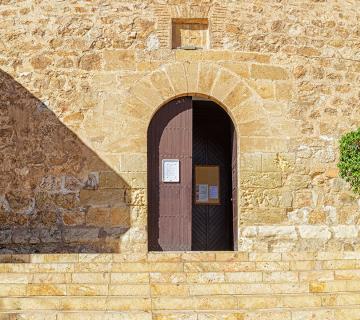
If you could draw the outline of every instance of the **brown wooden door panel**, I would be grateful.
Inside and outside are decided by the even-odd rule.
[[[171,101],[157,112],[151,121],[148,132],[148,218],[149,250],[191,250],[191,222],[192,158],[192,97],[183,97]],[[180,159],[180,183],[166,183],[162,182],[162,159]]]

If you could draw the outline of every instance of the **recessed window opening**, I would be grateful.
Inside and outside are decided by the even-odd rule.
[[[198,49],[209,49],[209,30],[208,19],[172,19],[172,48],[175,49],[195,50]]]

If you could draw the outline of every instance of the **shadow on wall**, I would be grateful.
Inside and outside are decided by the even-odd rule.
[[[120,237],[129,229],[130,217],[129,204],[129,186],[92,151],[69,129],[57,119],[56,115],[8,74],[0,70],[0,253],[61,253],[84,252],[119,252]]]

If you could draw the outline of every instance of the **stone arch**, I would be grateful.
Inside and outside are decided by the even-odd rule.
[[[119,129],[118,133],[107,136],[106,151],[113,152],[114,148],[119,152],[146,152],[143,147],[146,143],[146,132],[152,117],[161,106],[178,97],[192,95],[205,97],[217,103],[228,113],[235,126],[238,136],[251,136],[257,130],[254,135],[258,135],[260,130],[262,134],[270,136],[292,135],[296,129],[293,121],[284,117],[271,122],[268,118],[269,110],[276,118],[281,116],[281,105],[287,104],[291,97],[291,90],[292,82],[288,71],[278,66],[267,65],[262,62],[247,62],[244,67],[248,68],[243,76],[230,69],[233,64],[236,70],[236,61],[224,64],[217,63],[206,60],[198,60],[201,56],[190,54],[186,60],[165,64],[146,75],[136,82],[128,89],[127,94],[121,101],[121,105],[118,110],[121,121],[116,116],[112,119],[114,127]],[[194,56],[194,61],[189,60]],[[264,127],[267,131],[263,132]]]
[[[254,91],[239,75],[226,68],[214,63],[204,62],[188,62],[186,61],[167,64],[152,72],[135,83],[129,91],[127,98],[122,106],[122,114],[128,116],[133,124],[134,116],[140,120],[140,124],[137,128],[137,139],[142,143],[146,141],[148,127],[154,114],[163,106],[170,101],[181,96],[199,96],[212,100],[225,110],[231,119],[235,127],[236,135],[238,135],[239,131],[234,110],[243,103],[256,98]],[[237,162],[237,180],[239,180],[239,159]],[[239,138],[236,143],[239,147]],[[240,213],[238,209],[238,218]],[[234,247],[237,248],[237,242]]]
[[[163,105],[180,96],[201,96],[212,100],[224,109],[230,117],[235,127],[237,138],[238,151],[241,144],[242,136],[247,136],[247,132],[242,122],[244,118],[248,118],[252,128],[254,124],[251,118],[257,112],[257,108],[261,108],[270,101],[263,93],[261,87],[257,87],[256,79],[269,81],[284,80],[289,79],[286,71],[282,68],[257,64],[247,64],[251,71],[251,78],[244,78],[226,67],[209,61],[183,61],[166,64],[148,74],[139,80],[128,90],[128,94],[121,106],[121,117],[125,127],[126,139],[131,141],[124,144],[127,149],[130,145],[138,152],[146,152],[143,147],[147,145],[147,130],[153,116]],[[239,182],[240,176],[240,152],[237,152],[237,177]],[[146,238],[146,217],[141,222],[141,233],[145,233],[143,238]],[[255,140],[255,150],[259,150],[265,146],[268,150],[267,143],[259,143]],[[238,208],[238,227],[240,224],[241,209]],[[241,237],[241,230],[238,228],[238,245]],[[129,177],[136,176],[136,172],[129,172]],[[277,72],[282,74],[273,76],[270,72]],[[268,124],[265,122],[260,122],[260,126]],[[144,198],[144,203],[147,207],[147,202]],[[293,126],[286,126],[293,130]],[[131,178],[128,183],[132,185]],[[249,110],[253,110],[250,116]],[[251,139],[247,137],[249,144]]]
[[[207,98],[215,102],[223,108],[229,115],[236,127],[238,132],[236,117],[233,111],[234,109],[247,101],[253,99],[257,99],[256,94],[252,88],[237,74],[226,68],[216,64],[207,62],[189,62],[179,62],[165,65],[149,74],[135,83],[133,87],[129,90],[129,95],[125,103],[125,108],[135,109],[133,108],[142,109],[143,121],[149,124],[153,115],[164,105],[175,98],[182,96],[198,96]]]

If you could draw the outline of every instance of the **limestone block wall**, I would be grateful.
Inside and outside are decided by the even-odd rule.
[[[346,251],[359,249],[359,199],[339,177],[336,167],[338,156],[338,138],[345,132],[359,127],[359,13],[357,1],[240,1],[98,1],[73,3],[53,1],[1,1],[0,59],[1,77],[0,183],[1,251],[5,253],[24,252],[147,252],[146,199],[146,130],[152,115],[166,102],[180,95],[199,95],[213,99],[227,111],[236,125],[239,144],[239,194],[238,249],[243,252]],[[209,19],[210,50],[183,51],[171,49],[171,18],[194,18]]]
[[[52,320],[66,319],[149,320],[215,320],[345,320],[358,320],[360,315],[359,296],[359,269],[360,257],[358,252],[278,253],[253,253],[209,252],[203,253],[113,254],[80,254],[3,256],[0,265],[0,319],[5,320],[15,319]],[[3,263],[7,259],[18,263]]]

